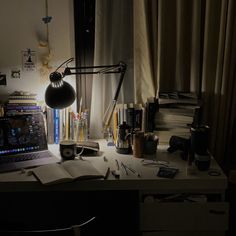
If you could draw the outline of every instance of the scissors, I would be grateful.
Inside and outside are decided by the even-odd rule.
[[[142,164],[142,165],[147,166],[162,166],[169,167],[169,162],[167,161],[159,160],[155,161],[157,160],[143,160],[145,159],[141,160]]]

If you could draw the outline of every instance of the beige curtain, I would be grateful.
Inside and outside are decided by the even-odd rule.
[[[127,64],[127,69],[119,96],[118,102],[128,103],[129,102],[133,102],[133,31],[133,13],[132,15],[133,4],[132,0],[96,0],[95,25],[95,44],[94,65],[111,65],[119,63],[120,60]],[[104,136],[102,123],[105,112],[115,93],[119,80],[119,75],[110,74],[110,75],[95,76],[93,80],[90,125],[90,138],[101,138]]]
[[[224,162],[226,159],[230,148],[233,126],[233,122],[236,116],[236,97],[234,94],[236,91],[236,77],[235,73],[236,53],[236,17],[235,19],[236,11],[236,2],[233,0],[227,0],[229,1],[221,0],[215,1],[211,0],[206,2],[206,15],[204,49],[204,53],[202,81],[202,86],[204,106],[203,119],[204,121],[209,123],[211,127],[211,149],[219,162]]]
[[[236,100],[232,93],[236,92],[235,77],[235,67],[236,43],[235,28],[236,2],[233,0],[164,0],[134,0],[134,65],[135,87],[135,96],[136,102],[145,102],[148,97],[153,96],[158,97],[158,91],[164,91],[183,90],[187,91],[202,92],[203,110],[203,115],[202,122],[211,126],[210,146],[210,150],[219,162],[223,161],[227,152],[236,111]]]
[[[134,59],[135,89],[136,101],[145,103],[146,99],[151,96],[158,96],[159,90],[164,91],[183,90],[199,92],[200,65],[201,31],[201,1],[197,0],[193,1],[183,0],[176,1],[170,0],[136,0],[134,3]]]

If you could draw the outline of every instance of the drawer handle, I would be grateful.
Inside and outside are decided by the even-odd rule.
[[[209,213],[213,214],[220,215],[226,214],[226,212],[221,210],[209,210]]]

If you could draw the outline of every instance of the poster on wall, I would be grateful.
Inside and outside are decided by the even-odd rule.
[[[31,49],[26,50],[28,51],[22,51],[22,69],[25,71],[35,71],[36,69],[36,52],[31,50]]]

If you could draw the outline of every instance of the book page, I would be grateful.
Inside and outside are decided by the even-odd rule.
[[[66,161],[61,164],[65,169],[65,170],[69,172],[71,176],[75,179],[77,178],[83,179],[104,178],[104,177],[89,161],[83,160],[69,160],[71,161]]]
[[[32,170],[35,175],[41,182],[41,183],[46,185],[60,183],[64,182],[68,182],[72,180],[72,176],[70,176],[70,174],[65,171],[61,165],[57,163],[52,163],[54,164],[49,164],[37,167]]]

